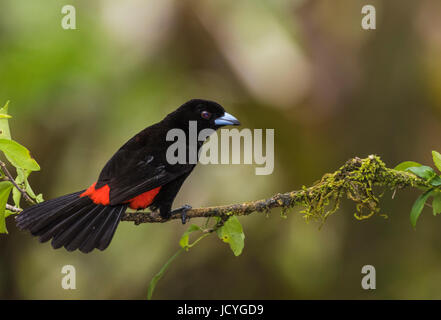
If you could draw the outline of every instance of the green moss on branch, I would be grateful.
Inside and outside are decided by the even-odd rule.
[[[356,157],[347,161],[343,166],[333,173],[326,174],[316,183],[310,187],[305,187],[301,190],[275,194],[272,198],[230,205],[192,209],[186,212],[189,218],[204,217],[225,217],[229,215],[248,215],[255,212],[267,213],[274,208],[282,208],[282,214],[292,207],[299,206],[303,207],[302,213],[307,221],[312,220],[323,222],[339,208],[341,199],[346,198],[355,202],[356,206],[355,218],[360,219],[366,219],[380,212],[379,204],[382,194],[373,189],[396,190],[411,187],[431,188],[427,182],[411,173],[388,169],[379,156],[371,155],[364,159]],[[138,224],[143,223],[166,222],[174,219],[180,219],[180,214],[173,215],[170,220],[164,220],[156,213],[137,212],[133,213],[127,212],[121,220],[134,222]]]

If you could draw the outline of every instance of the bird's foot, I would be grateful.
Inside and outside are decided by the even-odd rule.
[[[171,212],[170,214],[172,215],[178,213],[182,214],[181,215],[181,218],[182,224],[185,224],[189,219],[186,214],[188,210],[192,209],[192,207],[191,206],[186,204],[186,205],[183,206],[172,211]]]

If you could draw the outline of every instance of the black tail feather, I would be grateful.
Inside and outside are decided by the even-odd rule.
[[[103,216],[99,226],[89,235],[88,239],[85,240],[81,246],[81,250],[85,252],[92,250],[94,246],[97,246],[100,250],[104,250],[107,246],[104,247],[99,245],[101,239],[108,228],[112,221],[119,220],[121,216],[115,215],[108,215],[108,214]]]
[[[21,229],[26,229],[34,223],[35,221],[40,220],[43,216],[50,215],[54,211],[56,212],[62,207],[77,200],[81,192],[70,194],[65,196],[54,199],[49,200],[39,204],[37,204],[25,210],[16,216],[16,220],[17,226]],[[44,210],[40,209],[44,206]]]
[[[81,210],[78,215],[77,218],[55,235],[51,243],[54,248],[57,249],[63,246],[70,251],[74,251],[69,249],[69,244],[80,234],[81,230],[87,226],[93,218],[95,214],[93,208],[86,207]]]
[[[60,222],[68,218],[77,212],[83,212],[94,207],[90,200],[87,198],[79,198],[67,204],[58,208],[54,208],[45,214],[41,215],[38,220],[33,222],[33,225],[29,229],[33,236],[39,236],[43,234],[50,228]],[[39,212],[45,210],[43,206],[38,211]]]
[[[103,220],[106,216],[111,217],[112,208],[106,207],[101,207],[100,210],[88,219],[92,219],[85,226],[77,235],[66,247],[67,251],[72,251],[80,248],[83,243],[87,242],[88,238],[90,238],[96,230],[99,224],[103,225]],[[80,251],[86,252],[90,251],[97,246],[94,242],[94,246],[88,251],[82,250]]]
[[[97,248],[101,250],[103,250],[107,248],[111,241],[113,237],[117,227],[121,219],[122,214],[126,211],[127,207],[126,205],[125,207],[121,207],[115,210],[114,214],[114,218],[109,219],[110,221],[106,223],[104,228],[103,229],[104,233],[102,237],[100,237]]]
[[[102,210],[95,218],[89,226],[84,231],[84,237],[82,237],[81,242],[76,241],[75,246],[83,252],[88,252],[92,251],[96,247],[98,247],[98,241],[96,240],[96,236],[99,232],[105,221],[107,217],[111,217],[114,215],[108,215],[107,210]],[[71,244],[72,248],[74,245],[72,242]]]
[[[25,210],[16,217],[16,223],[19,228],[23,230],[29,230],[33,236],[39,236],[40,242],[45,242],[52,239],[52,246],[56,249],[64,246],[69,252],[78,249],[86,254],[96,248],[103,250],[108,247],[113,237],[122,215],[127,210],[127,205],[109,206],[105,206],[93,203],[88,197],[79,197],[83,191],[75,193],[41,203],[31,207]]]
[[[52,238],[63,232],[79,219],[87,212],[93,213],[98,206],[89,205],[85,207],[80,210],[75,211],[69,210],[71,211],[64,211],[57,220],[52,223],[48,224],[46,228],[42,229],[38,234],[32,234],[40,237],[40,242],[44,242],[48,241]]]

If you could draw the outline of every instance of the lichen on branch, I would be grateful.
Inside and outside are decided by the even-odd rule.
[[[230,205],[191,209],[186,212],[187,218],[208,217],[220,217],[225,218],[231,215],[243,216],[256,212],[268,213],[275,208],[281,208],[283,216],[290,208],[297,206],[303,207],[302,212],[306,220],[313,220],[323,222],[339,208],[341,200],[346,198],[356,203],[355,218],[360,219],[365,219],[380,213],[379,203],[382,195],[378,189],[387,190],[396,190],[411,187],[431,188],[431,186],[424,180],[411,173],[387,168],[379,156],[371,155],[363,159],[356,157],[347,161],[343,166],[333,173],[327,173],[317,182],[309,187],[304,187],[300,190],[276,194],[270,198]],[[136,222],[134,224],[164,222],[182,218],[180,213],[173,215],[170,220],[163,219],[155,212],[127,212],[121,220]]]

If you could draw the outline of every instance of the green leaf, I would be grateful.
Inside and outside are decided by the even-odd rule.
[[[17,176],[15,180],[16,184],[22,187],[25,181],[29,175],[31,171],[22,169],[17,167],[16,172],[17,170]],[[14,205],[19,208],[20,208],[20,203],[22,195],[20,191],[16,188],[14,188],[12,192]]]
[[[5,214],[6,208],[6,204],[13,186],[12,182],[7,181],[4,181],[0,182],[0,233],[8,233],[6,227],[6,223],[5,218],[6,218]]]
[[[435,186],[440,186],[441,184],[441,177],[437,175],[433,177],[430,181],[430,183],[431,185],[437,187]]]
[[[421,213],[428,198],[431,194],[433,190],[434,189],[430,189],[418,197],[414,203],[412,209],[411,208],[410,218],[411,224],[415,229],[417,221]]]
[[[7,216],[18,214],[18,212],[11,211],[6,209],[5,212],[5,218],[9,217]]]
[[[12,191],[13,194],[12,197],[14,204],[15,207],[21,208],[20,205],[20,203],[22,195],[20,191],[18,189],[14,188]]]
[[[0,139],[6,139],[10,141],[11,137],[8,118],[12,117],[8,114],[8,109],[9,101],[7,101],[5,105],[0,110]]]
[[[432,155],[433,161],[438,170],[441,171],[441,154],[436,151],[432,151]]]
[[[17,177],[15,180],[16,183],[23,188],[30,197],[34,199],[38,203],[40,203],[44,201],[43,196],[42,194],[36,195],[32,188],[31,187],[28,178],[31,172],[30,170],[20,169],[22,168],[17,168]],[[13,191],[13,196],[14,204],[16,207],[20,207],[20,202],[22,195],[20,191],[16,188],[14,188]]]
[[[44,201],[44,199],[42,194],[41,193],[37,195],[35,199],[37,203],[45,202]]]
[[[225,223],[225,224],[216,231],[220,239],[227,243],[229,243],[230,247],[233,252],[235,256],[239,256],[241,254],[244,247],[244,242],[245,236],[241,224],[236,216],[231,216]]]
[[[407,168],[412,167],[418,167],[422,166],[422,165],[416,162],[410,161],[406,161],[397,165],[394,169],[394,170],[401,171],[405,171]]]
[[[433,168],[426,166],[421,166],[417,167],[410,167],[405,170],[411,172],[420,177],[426,180],[428,180],[432,178],[436,175],[436,173]]]
[[[25,190],[26,192],[31,198],[36,199],[37,196],[36,195],[30,185],[26,176],[25,181]]]
[[[433,200],[432,203],[433,213],[435,216],[440,213],[441,213],[441,193],[440,195],[439,193],[435,195]]]
[[[37,162],[32,158],[28,149],[16,142],[11,140],[4,139],[0,139],[0,150],[4,152],[6,157],[10,163],[16,167],[16,168],[20,168],[29,170],[34,171],[39,171],[40,168]]]
[[[181,238],[179,242],[179,244],[182,248],[187,249],[189,245],[189,236],[192,232],[201,230],[201,228],[197,225],[193,224],[185,231]]]
[[[152,279],[149,285],[148,289],[147,300],[151,300],[154,291],[157,283],[162,277],[165,272],[173,260],[174,260],[182,253],[184,249],[182,248],[181,248],[167,261],[161,269]]]

